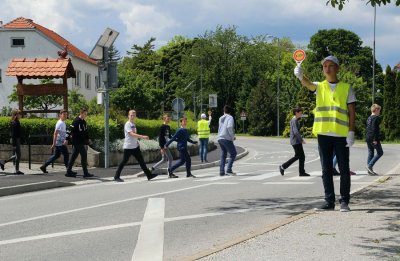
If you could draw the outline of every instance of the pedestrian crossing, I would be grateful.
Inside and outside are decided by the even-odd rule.
[[[310,176],[300,177],[302,176],[291,176],[296,174],[295,172],[285,171],[285,175],[281,176],[280,172],[275,171],[259,172],[261,171],[237,173],[235,176],[220,176],[218,171],[204,171],[195,174],[197,178],[186,178],[186,173],[176,173],[180,177],[171,179],[165,175],[161,175],[153,179],[154,183],[167,183],[180,182],[190,180],[197,183],[212,182],[236,182],[231,184],[237,184],[237,182],[251,182],[258,181],[265,185],[306,185],[313,184],[317,182],[321,182],[322,172],[318,171],[309,172]],[[356,171],[357,174],[351,176],[352,184],[367,184],[371,182],[371,180],[362,180],[370,176],[367,175],[366,171]],[[340,182],[340,176],[334,176],[333,178],[335,182]]]

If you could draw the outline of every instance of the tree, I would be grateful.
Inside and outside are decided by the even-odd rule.
[[[398,127],[397,122],[398,104],[396,104],[396,74],[388,65],[386,69],[386,74],[384,86],[384,103],[382,107],[383,123],[385,138],[389,140],[393,140],[395,138],[396,130]]]
[[[347,1],[348,2],[350,1],[348,0],[328,0],[326,3],[326,5],[332,4],[330,5],[334,8],[338,7],[339,10],[342,10]],[[385,5],[391,3],[391,0],[368,0],[366,4],[371,4],[371,6],[375,7],[376,5],[380,6],[381,4]],[[396,0],[395,3],[396,6],[400,6],[400,0]]]
[[[47,110],[45,111],[50,110],[62,105],[63,105],[63,101],[62,96],[58,95],[48,95],[44,96],[24,96],[24,107],[29,110],[34,109]],[[16,91],[16,87],[15,85],[13,91],[8,97],[9,101],[12,102],[18,102],[18,96]],[[40,80],[41,85],[42,84],[47,84],[54,83],[52,80],[48,79],[44,79]]]

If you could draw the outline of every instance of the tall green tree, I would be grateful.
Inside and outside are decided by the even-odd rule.
[[[398,109],[398,104],[396,104],[396,73],[387,65],[384,87],[384,103],[382,107],[383,121],[384,130],[385,138],[389,140],[392,140],[396,138],[396,129],[398,128],[397,121]]]

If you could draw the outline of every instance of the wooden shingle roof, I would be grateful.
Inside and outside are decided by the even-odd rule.
[[[7,76],[14,76],[22,78],[61,78],[65,76],[68,78],[72,77],[75,78],[75,71],[71,62],[70,58],[66,59],[58,58],[59,59],[43,58],[13,58],[7,68],[6,73]]]

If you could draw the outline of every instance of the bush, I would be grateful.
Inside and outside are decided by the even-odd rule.
[[[34,136],[42,136],[40,137],[35,137],[30,139],[31,144],[47,144],[51,143],[55,125],[58,119],[28,118],[24,118],[20,119],[22,131],[22,142],[27,144],[29,135]],[[89,135],[92,140],[104,140],[104,115],[89,115],[86,120],[88,125]],[[137,119],[136,123],[139,133],[150,137],[150,139],[155,139],[158,137],[159,129],[162,123],[162,120],[151,120]],[[118,119],[109,119],[109,138],[111,142],[124,138],[124,133],[123,129],[127,118],[118,117]],[[8,144],[10,136],[10,117],[0,117],[0,144]],[[195,134],[197,130],[197,123],[189,119],[188,124],[188,130],[190,134]],[[177,128],[177,124],[176,121],[171,122],[171,132],[175,133]],[[66,122],[68,128],[71,123],[72,123],[73,119],[68,119]]]

